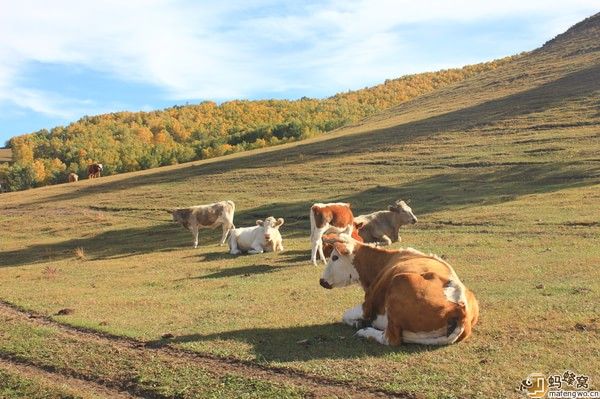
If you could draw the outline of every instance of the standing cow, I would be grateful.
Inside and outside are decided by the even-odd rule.
[[[180,223],[184,227],[190,230],[194,237],[194,248],[198,247],[198,236],[200,228],[215,228],[222,225],[222,237],[220,245],[224,244],[230,230],[235,228],[233,221],[235,209],[235,205],[233,201],[228,200],[206,205],[202,205],[176,209],[168,212],[172,215],[173,221]]]
[[[97,178],[101,176],[101,172],[103,171],[103,165],[99,163],[93,163],[88,166],[88,179]]]
[[[79,176],[75,173],[72,172],[68,174],[68,182],[77,182],[79,178]]]
[[[400,241],[399,230],[401,226],[411,224],[417,223],[417,218],[414,214],[411,208],[407,205],[405,201],[399,200],[389,206],[387,211],[379,211],[366,215],[361,215],[354,218],[354,222],[363,225],[359,232],[365,243],[377,243],[381,245],[391,245],[391,243]]]
[[[236,255],[245,252],[252,254],[257,254],[265,252],[270,252],[283,251],[282,238],[278,228],[285,222],[283,218],[276,219],[271,216],[263,220],[256,220],[256,226],[251,227],[235,228],[231,230],[228,242],[231,254]]]
[[[351,234],[353,230],[353,214],[348,203],[316,203],[311,207],[309,216],[311,225],[311,261],[317,267],[317,252],[324,263],[327,263],[323,250],[322,235],[328,232],[344,233]]]

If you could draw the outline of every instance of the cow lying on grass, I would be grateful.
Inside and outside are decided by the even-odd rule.
[[[194,237],[194,248],[198,247],[198,236],[200,228],[215,228],[222,225],[222,237],[220,245],[224,244],[228,234],[231,229],[235,228],[233,221],[235,209],[235,205],[233,201],[223,201],[206,205],[193,206],[186,208],[179,208],[167,212],[172,215],[173,221],[180,223],[184,227],[191,231]]]
[[[387,211],[379,211],[366,215],[361,215],[354,218],[354,222],[363,226],[359,233],[365,243],[376,243],[380,245],[391,245],[391,243],[400,241],[399,230],[401,226],[416,223],[417,219],[412,210],[404,201],[398,199],[394,204],[389,206]]]
[[[282,238],[278,228],[284,223],[284,218],[275,219],[272,215],[264,220],[256,220],[256,226],[251,227],[237,228],[231,230],[228,242],[231,254],[236,255],[245,252],[252,254],[257,254],[265,252],[270,252],[283,251]]]
[[[348,236],[343,234],[331,241],[334,249],[319,284],[328,289],[347,286],[358,281],[365,291],[364,303],[346,311],[343,316],[344,323],[356,327],[371,323],[372,327],[358,329],[357,336],[373,339],[384,345],[398,345],[404,342],[433,345],[442,345],[451,344],[467,338],[478,319],[479,309],[478,303],[473,293],[464,286],[450,265],[434,255],[427,255],[413,249],[389,250],[374,247],[360,243]]]

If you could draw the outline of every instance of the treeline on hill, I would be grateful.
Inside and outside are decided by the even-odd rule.
[[[73,172],[84,178],[89,163],[98,162],[104,164],[104,175],[134,171],[202,159],[299,140],[333,130],[423,94],[462,80],[479,73],[492,70],[516,57],[507,57],[502,59],[459,68],[405,76],[374,87],[343,93],[324,99],[303,98],[296,100],[231,101],[218,105],[213,102],[203,102],[197,105],[177,106],[160,111],[146,112],[122,112],[85,117],[65,127],[61,126],[15,137],[7,143],[13,154],[13,164],[0,164],[0,176],[9,192],[49,184],[65,182],[68,173]]]

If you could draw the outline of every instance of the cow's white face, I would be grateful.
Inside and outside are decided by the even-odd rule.
[[[277,237],[280,233],[279,232],[279,227],[284,223],[284,219],[282,218],[275,219],[275,218],[271,216],[263,220],[257,220],[256,223],[257,225],[262,227],[264,237],[266,241],[270,241],[273,237]]]
[[[347,243],[336,242],[330,258],[320,280],[320,285],[323,287],[328,289],[347,286],[351,284],[359,281],[359,274],[353,264],[353,253],[354,246],[351,242]]]
[[[399,200],[394,203],[394,204],[389,206],[389,210],[396,213],[400,219],[401,225],[409,224],[413,224],[417,223],[417,218],[414,214],[410,206],[407,205],[405,201]]]
[[[103,171],[103,165],[102,164],[98,164],[99,170],[102,171]]]

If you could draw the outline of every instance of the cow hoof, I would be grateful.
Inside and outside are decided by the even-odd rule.
[[[237,255],[241,254],[241,251],[237,250],[239,251],[232,251],[229,253],[233,255]]]

